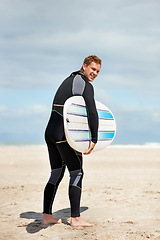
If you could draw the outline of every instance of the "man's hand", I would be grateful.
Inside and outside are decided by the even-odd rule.
[[[83,154],[85,155],[90,154],[94,148],[96,144],[97,143],[93,143],[91,140],[90,142],[88,150]]]

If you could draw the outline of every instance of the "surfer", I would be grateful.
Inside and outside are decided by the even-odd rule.
[[[82,154],[76,151],[70,147],[66,140],[64,131],[63,120],[63,107],[66,100],[71,97],[77,95],[83,96],[86,104],[88,120],[89,125],[91,133],[91,139],[89,147],[85,154],[90,154],[94,148],[97,141],[98,123],[98,116],[95,104],[94,95],[94,91],[93,87],[91,83],[98,75],[100,71],[101,65],[101,59],[94,55],[92,55],[85,58],[82,66],[80,71],[74,72],[62,82],[55,95],[53,102],[52,110],[51,114],[45,133],[45,138],[48,149],[50,163],[51,169],[51,174],[49,179],[44,190],[43,213],[42,224],[45,225],[59,223],[63,221],[60,219],[54,218],[52,214],[52,207],[53,203],[59,184],[64,176],[65,168],[67,167],[70,174],[69,191],[69,197],[71,209],[71,220],[70,225],[76,227],[78,226],[91,227],[94,225],[87,222],[80,217],[80,203],[82,183],[83,173],[83,159]]]

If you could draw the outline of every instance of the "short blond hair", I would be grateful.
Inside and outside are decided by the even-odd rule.
[[[102,61],[102,60],[95,55],[91,55],[87,57],[83,60],[85,61],[82,63],[87,65],[86,66],[90,65],[93,61],[94,62],[101,65]],[[83,66],[82,65],[81,70],[83,70]]]

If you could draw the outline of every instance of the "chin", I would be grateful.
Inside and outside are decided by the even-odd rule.
[[[88,80],[89,81],[93,81],[94,79],[89,77]]]

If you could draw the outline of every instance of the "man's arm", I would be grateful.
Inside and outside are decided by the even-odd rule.
[[[91,134],[91,139],[88,150],[87,150],[85,154],[89,154],[94,149],[96,142],[97,144],[98,134],[98,115],[95,103],[94,97],[94,93],[93,86],[90,84],[86,84],[86,86],[84,90],[83,95],[86,105],[88,119],[88,123],[90,128]]]

